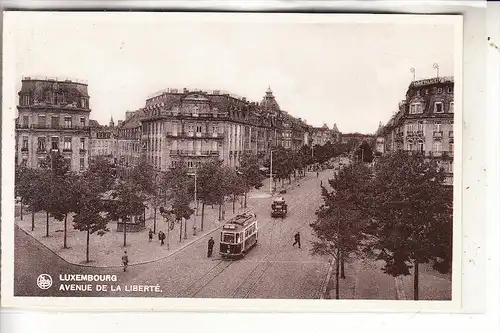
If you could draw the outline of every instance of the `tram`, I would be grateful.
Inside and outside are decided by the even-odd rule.
[[[225,224],[224,224],[221,232],[220,247],[219,253],[222,258],[235,258],[242,257],[253,247],[257,244],[258,238],[258,222],[254,213],[246,213],[240,214],[231,219]]]

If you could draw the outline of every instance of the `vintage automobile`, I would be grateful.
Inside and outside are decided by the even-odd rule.
[[[271,208],[272,209],[271,213],[271,217],[280,217],[284,218],[286,216],[287,212],[287,205],[283,197],[279,197],[273,201]]]

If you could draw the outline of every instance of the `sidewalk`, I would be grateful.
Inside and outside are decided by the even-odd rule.
[[[31,232],[31,213],[25,212],[21,221],[20,216],[15,216],[15,222],[22,230],[36,239],[53,252],[68,262],[83,266],[106,267],[120,267],[123,253],[123,232],[116,232],[116,222],[109,222],[108,227],[109,231],[102,236],[91,234],[89,251],[90,263],[85,263],[86,251],[86,233],[73,229],[72,215],[68,215],[67,228],[67,249],[63,248],[64,238],[64,223],[49,217],[49,237],[45,237],[46,219],[45,211],[35,214],[35,230]],[[150,228],[153,229],[154,219],[153,209],[148,209],[146,213],[146,228],[138,232],[127,232],[127,251],[132,265],[155,261],[172,255],[181,249],[193,243],[202,239],[208,234],[222,226],[226,221],[237,214],[250,209],[262,209],[266,204],[266,200],[257,200],[270,198],[269,190],[264,180],[262,189],[253,190],[248,194],[247,201],[248,208],[242,208],[239,199],[235,204],[235,214],[232,213],[232,202],[225,202],[225,220],[218,221],[218,205],[210,206],[205,206],[204,231],[201,233],[201,204],[198,208],[198,216],[196,217],[197,235],[193,236],[193,217],[187,221],[187,239],[184,239],[184,229],[182,233],[182,239],[179,243],[180,225],[176,223],[174,229],[170,231],[170,249],[167,251],[167,239],[164,246],[160,246],[157,233],[161,230],[167,235],[167,225],[157,210],[156,233],[153,237],[153,241],[149,242],[148,233]],[[306,173],[306,177],[298,178],[290,185],[286,184],[285,189],[311,177]],[[16,212],[20,210],[17,204]]]
[[[116,222],[109,222],[108,227],[109,231],[102,236],[91,234],[89,251],[90,263],[85,263],[86,251],[86,232],[73,229],[72,217],[68,215],[67,228],[67,249],[63,249],[64,235],[64,223],[49,217],[49,237],[45,237],[46,231],[46,216],[44,212],[35,214],[35,230],[31,232],[31,213],[24,215],[22,222],[18,216],[14,221],[22,230],[36,239],[53,252],[69,263],[85,266],[104,267],[121,267],[121,257],[123,253],[123,232],[116,232]],[[188,239],[184,239],[184,229],[182,233],[182,241],[179,242],[180,225],[176,224],[174,230],[170,230],[170,249],[167,251],[167,239],[165,245],[161,246],[156,233],[153,237],[153,241],[149,242],[148,234],[149,228],[153,229],[153,213],[147,213],[146,229],[138,232],[127,232],[127,251],[131,260],[131,265],[155,261],[172,255],[179,250],[203,238],[212,231],[222,226],[227,220],[233,216],[231,204],[226,203],[225,216],[225,221],[218,221],[218,206],[214,205],[213,210],[210,205],[205,207],[204,232],[200,231],[201,219],[201,207],[199,207],[199,215],[196,220],[197,230],[197,235],[193,237],[193,217],[187,221],[187,235]],[[161,229],[167,234],[166,224],[160,214],[157,212],[157,234]],[[239,212],[240,205],[237,203],[235,214]]]

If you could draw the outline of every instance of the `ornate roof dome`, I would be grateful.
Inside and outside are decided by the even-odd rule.
[[[276,101],[272,91],[270,87],[266,90],[266,94],[262,100],[260,104],[264,111],[273,112],[275,112],[280,111],[280,107]]]

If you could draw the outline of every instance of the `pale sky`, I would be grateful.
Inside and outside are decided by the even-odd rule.
[[[297,118],[305,119],[309,125],[320,126],[325,123],[331,128],[335,122],[341,132],[373,133],[381,120],[385,124],[397,109],[398,102],[404,99],[407,88],[412,79],[410,68],[416,68],[416,79],[433,77],[437,74],[432,64],[439,63],[440,76],[453,75],[454,61],[454,27],[447,20],[435,20],[435,24],[422,24],[414,20],[404,19],[396,23],[356,23],[353,18],[336,22],[329,17],[315,22],[310,17],[306,20],[263,18],[262,14],[245,15],[225,14],[223,19],[212,15],[192,17],[161,13],[7,13],[4,19],[4,52],[12,52],[4,60],[4,66],[12,70],[13,75],[4,81],[4,102],[8,109],[15,110],[22,76],[51,76],[83,79],[88,82],[91,110],[90,118],[107,125],[112,114],[115,120],[124,119],[125,111],[144,107],[146,98],[160,89],[185,87],[229,91],[253,101],[260,102],[268,86],[272,89],[281,108]]]

